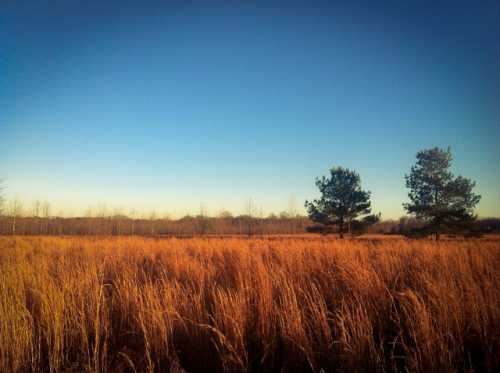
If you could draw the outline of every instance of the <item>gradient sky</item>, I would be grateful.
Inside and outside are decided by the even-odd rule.
[[[475,180],[483,198],[477,210],[481,216],[500,216],[500,1],[394,1],[382,2],[208,1],[42,1],[3,0],[0,9],[0,177],[5,180],[7,198],[17,197],[29,205],[36,199],[51,201],[54,210],[80,215],[90,204],[167,212],[175,216],[198,211],[201,203],[211,214],[223,209],[241,213],[249,196],[266,212],[286,210],[291,199],[302,212],[304,199],[318,196],[313,180],[335,164],[358,170],[365,188],[372,191],[372,207],[387,219],[403,215],[402,203],[408,198],[403,182],[420,148],[451,146],[455,158],[453,170]]]

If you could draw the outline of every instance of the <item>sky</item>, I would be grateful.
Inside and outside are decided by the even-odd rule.
[[[480,216],[500,216],[500,2],[496,1],[281,1],[153,1],[3,0],[0,9],[0,173],[8,200],[21,199],[27,208],[34,200],[50,200],[53,210],[68,215],[81,215],[89,206],[163,212],[175,216],[198,212],[201,206],[212,215],[223,209],[240,214],[250,197],[265,214],[295,208],[304,214],[303,200],[319,197],[313,179],[326,174],[333,165],[358,170],[363,188],[372,192],[372,208],[386,218],[396,218],[404,214],[402,203],[408,200],[404,180],[420,149],[450,146],[454,156],[453,171],[475,180],[482,198],[477,210]]]

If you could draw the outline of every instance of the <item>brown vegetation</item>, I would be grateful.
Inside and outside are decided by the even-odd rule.
[[[69,218],[11,215],[9,216],[0,216],[0,235],[129,235],[152,236],[158,235],[183,236],[223,234],[228,235],[260,235],[305,233],[306,227],[312,225],[308,218],[299,216],[290,217],[286,216],[261,218],[245,215],[233,217],[229,216],[222,217],[188,216],[178,219],[161,218],[135,219],[125,216],[82,217]]]
[[[106,235],[121,236],[125,235],[140,236],[173,236],[178,237],[195,236],[226,235],[252,236],[286,234],[303,234],[307,232],[326,233],[337,233],[336,228],[325,229],[314,225],[308,218],[299,216],[290,217],[283,214],[279,217],[271,215],[265,218],[259,218],[246,215],[237,216],[209,217],[203,216],[185,217],[178,219],[159,218],[143,219],[135,219],[125,216],[79,217],[72,218],[13,215],[0,216],[0,235],[80,235],[85,236]],[[387,220],[379,222],[369,227],[366,232],[372,234],[410,235],[412,232],[422,227],[422,222],[412,218],[404,217],[398,220]],[[477,220],[477,231],[485,234],[500,233],[500,218],[490,218]]]
[[[242,372],[287,371],[498,371],[500,363],[500,245],[498,241],[461,241],[351,240],[286,238],[278,240],[264,239],[148,239],[133,237],[103,238],[0,237],[0,372],[34,371],[86,371],[90,372],[123,371],[186,371],[193,372],[222,371]]]

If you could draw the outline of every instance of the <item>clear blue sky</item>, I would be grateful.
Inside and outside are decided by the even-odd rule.
[[[91,204],[179,214],[197,212],[201,202],[211,214],[223,208],[239,213],[250,196],[265,213],[287,209],[291,198],[302,212],[304,199],[318,196],[313,181],[335,164],[359,170],[364,188],[372,191],[372,207],[386,218],[402,216],[407,193],[403,182],[419,148],[451,146],[455,158],[454,171],[475,180],[483,198],[477,211],[483,216],[500,216],[500,3],[496,1],[409,1],[367,2],[180,1],[43,1],[3,0],[0,9],[0,175],[5,181],[7,198],[19,197],[27,206],[35,199],[51,201],[54,210],[80,215]]]

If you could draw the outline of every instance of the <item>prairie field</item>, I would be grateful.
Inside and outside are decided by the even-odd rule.
[[[498,371],[500,367],[500,240],[446,240],[438,242],[423,240],[338,239],[301,237],[221,238],[158,239],[133,237],[93,238],[19,237],[0,237],[0,372],[305,372],[469,372]]]

